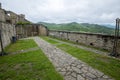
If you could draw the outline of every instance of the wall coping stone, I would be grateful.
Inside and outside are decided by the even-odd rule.
[[[109,35],[96,33],[86,33],[88,32],[85,33],[72,31],[67,31],[63,30],[65,31],[59,30],[50,30],[48,31],[56,32],[69,33],[79,34],[90,35],[95,35],[103,37],[110,37],[114,38],[114,35]],[[119,38],[120,40],[120,35]]]

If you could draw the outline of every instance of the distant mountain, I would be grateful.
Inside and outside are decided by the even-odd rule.
[[[113,35],[114,33],[114,29],[112,28],[107,27],[107,26],[95,24],[83,23],[78,23],[74,22],[70,23],[63,23],[65,24],[61,23],[63,24],[48,23],[42,22],[38,22],[38,24],[42,24],[48,27],[48,29],[53,30],[61,30],[70,31],[83,32],[96,33],[105,34],[109,35]]]
[[[107,24],[102,25],[110,28],[115,28],[115,25]]]

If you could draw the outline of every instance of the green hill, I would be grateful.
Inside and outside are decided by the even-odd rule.
[[[109,35],[113,35],[114,34],[114,30],[115,29],[111,28],[105,26],[96,24],[82,23],[81,24],[79,23],[74,22],[70,23],[59,24],[51,23],[39,22],[39,24],[42,24],[48,27],[49,30],[61,30],[70,31],[83,32],[96,33],[105,34]]]

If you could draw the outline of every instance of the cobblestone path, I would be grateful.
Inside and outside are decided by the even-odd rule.
[[[72,56],[57,48],[53,45],[52,45],[38,37],[35,37],[33,38],[38,45],[49,59],[53,64],[58,72],[62,75],[63,75],[64,79],[67,80],[115,80],[113,79],[112,79],[103,73],[95,69],[94,69],[86,64],[86,63],[83,62],[74,57],[72,57]]]

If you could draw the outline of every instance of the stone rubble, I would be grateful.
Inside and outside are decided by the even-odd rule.
[[[38,37],[35,37],[33,38],[34,40],[42,50],[52,63],[55,67],[58,72],[63,76],[65,80],[115,80],[113,79],[101,72],[89,66],[85,63],[80,60],[79,60],[76,58],[57,48],[53,45],[52,45]]]

